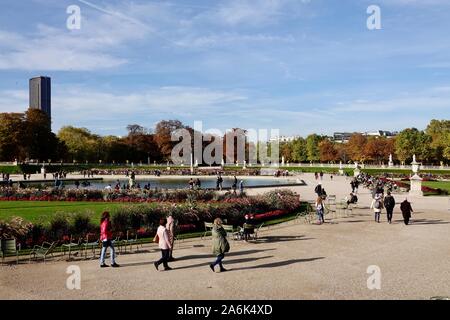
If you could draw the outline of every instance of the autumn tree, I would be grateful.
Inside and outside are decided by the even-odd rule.
[[[335,145],[334,146],[337,152],[338,156],[338,160],[342,161],[343,163],[347,163],[347,162],[350,158],[348,152],[346,144],[342,143],[335,143]]]
[[[26,158],[25,142],[23,138],[25,133],[25,115],[21,113],[0,113],[0,160],[6,161],[23,160]]]
[[[169,121],[164,120],[159,122],[156,126],[155,131],[155,141],[160,151],[162,156],[165,160],[169,160],[171,156],[172,148],[179,142],[173,141],[171,139],[172,134],[175,130],[187,128],[178,120],[167,120]]]
[[[394,149],[393,140],[385,137],[369,137],[363,151],[364,158],[367,160],[376,162],[380,165],[384,160],[388,161],[389,155],[393,153]]]
[[[347,153],[351,161],[359,161],[364,160],[364,154],[365,146],[367,142],[367,138],[363,135],[359,133],[352,134],[346,146],[347,150]]]
[[[329,162],[338,160],[339,155],[337,150],[335,147],[334,143],[333,143],[327,139],[323,139],[319,144],[320,156],[320,160],[323,162]]]
[[[292,162],[293,160],[293,143],[291,142],[285,142],[280,144],[280,157],[284,157],[284,160],[287,162]],[[281,159],[280,160],[281,162]]]
[[[23,137],[25,144],[25,151],[29,159],[33,159],[45,161],[57,158],[57,151],[61,149],[57,146],[60,142],[51,130],[51,121],[48,115],[43,111],[36,109],[30,109],[25,112],[25,124],[24,122],[25,131]]]

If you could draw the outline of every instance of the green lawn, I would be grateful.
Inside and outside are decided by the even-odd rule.
[[[98,221],[102,212],[106,210],[110,210],[121,205],[120,203],[102,203],[80,202],[51,202],[17,201],[0,201],[0,220],[9,220],[13,217],[18,216],[24,218],[25,220],[33,223],[38,222],[48,222],[50,216],[58,212],[66,212],[68,213],[83,212],[87,211],[92,212],[92,221]]]
[[[324,167],[316,166],[312,167],[306,166],[301,167],[295,166],[289,166],[291,167],[284,166],[279,168],[283,170],[296,171],[300,171],[310,173],[319,172],[321,171],[325,173],[335,172],[336,174],[339,170],[339,168]],[[400,169],[384,168],[386,169],[380,168],[367,168],[363,169],[360,169],[360,171],[373,175],[377,174],[390,173],[403,174],[408,175],[412,173],[411,169]],[[450,170],[423,170],[419,173],[429,173],[439,175],[446,175],[450,174]],[[351,175],[353,175],[354,168],[344,168],[343,170]]]
[[[450,181],[425,181],[421,183],[424,186],[430,187],[432,188],[445,190],[450,193]]]

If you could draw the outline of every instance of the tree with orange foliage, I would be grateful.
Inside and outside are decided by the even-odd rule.
[[[355,133],[350,137],[349,141],[346,146],[348,155],[352,161],[359,161],[364,160],[364,154],[365,146],[367,142],[367,138],[363,135],[359,133]]]
[[[376,164],[380,164],[384,161],[388,161],[389,155],[394,152],[394,141],[385,137],[370,137],[367,141],[364,150],[364,158],[370,161],[378,162]]]
[[[339,159],[339,155],[338,151],[333,143],[327,139],[323,139],[319,144],[320,155],[320,159],[322,162],[326,162],[335,161]]]

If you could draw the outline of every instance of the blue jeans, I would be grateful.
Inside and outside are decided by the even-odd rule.
[[[213,268],[214,267],[217,265],[219,265],[221,269],[223,268],[222,261],[224,258],[225,254],[221,253],[223,254],[220,254],[218,255],[216,260],[213,264]]]
[[[319,221],[324,222],[323,211],[323,209],[319,209],[321,210],[316,210],[316,211],[318,218]]]
[[[114,246],[111,240],[104,240],[102,243],[102,247],[100,259],[100,264],[104,264],[105,263],[105,259],[106,251],[108,247],[110,248],[111,264],[115,264],[115,251]]]
[[[380,220],[380,218],[381,212],[375,212],[375,221],[379,222]]]

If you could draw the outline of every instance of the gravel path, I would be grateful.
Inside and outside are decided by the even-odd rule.
[[[152,262],[159,258],[159,253],[154,245],[147,245],[141,253],[118,255],[118,261],[122,267],[117,269],[110,268],[100,269],[97,260],[63,261],[14,265],[0,267],[0,299],[262,299],[429,299],[434,296],[450,296],[450,215],[447,198],[424,198],[412,199],[415,212],[410,226],[403,225],[397,206],[392,225],[387,224],[384,215],[381,224],[374,223],[371,211],[364,208],[369,202],[368,191],[360,190],[360,209],[354,211],[351,216],[327,220],[323,226],[295,223],[286,224],[263,232],[258,242],[231,241],[232,250],[223,262],[230,272],[214,274],[208,267],[213,258],[210,253],[210,239],[179,242],[173,255],[179,259],[172,263],[173,271],[156,271]],[[81,290],[68,290],[66,286],[66,267],[77,264],[81,270]],[[377,265],[381,271],[381,290],[371,290],[367,289],[367,267]],[[332,181],[323,181],[329,195],[335,193],[340,198],[347,193],[346,179],[341,177]],[[311,191],[314,187],[311,177],[305,176],[301,178],[309,181],[310,187],[298,187],[304,198],[314,198]]]

